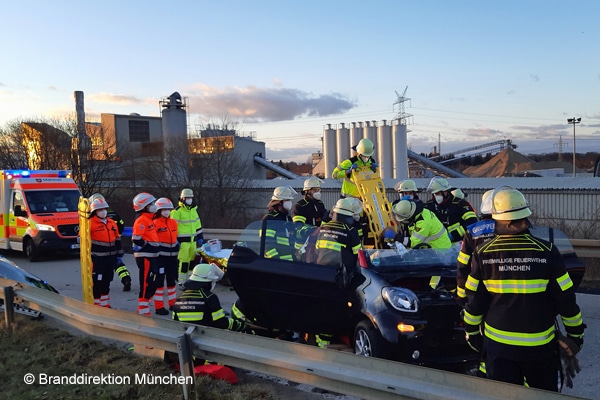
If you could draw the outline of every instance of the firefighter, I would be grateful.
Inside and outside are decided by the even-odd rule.
[[[466,200],[453,196],[451,192],[453,189],[445,178],[439,177],[433,177],[430,182],[427,191],[431,193],[431,198],[425,205],[426,208],[435,213],[435,214],[447,230],[452,243],[460,241],[466,232],[466,227],[478,221],[477,217],[472,207]]]
[[[266,236],[265,241],[265,258],[279,258],[285,260],[293,261],[295,252],[295,231],[291,216],[289,213],[292,208],[293,199],[297,192],[290,186],[282,186],[275,188],[271,199],[268,205],[268,211],[262,218],[263,222],[264,232]]]
[[[583,344],[584,325],[580,309],[576,302],[575,290],[558,249],[550,242],[532,236],[529,231],[531,211],[523,194],[511,187],[492,192],[492,217],[495,221],[495,237],[476,248],[471,259],[471,269],[465,287],[468,300],[463,311],[467,341],[475,350],[484,352],[488,378],[520,385],[525,381],[531,387],[557,392],[559,362],[558,345],[555,335],[555,315],[559,314],[568,336],[581,348]]]
[[[293,209],[293,214],[292,221],[315,226],[320,226],[322,222],[329,220],[329,213],[321,199],[321,184],[320,180],[314,177],[310,177],[304,181],[302,194],[303,193],[304,197],[296,203]]]
[[[483,194],[480,208],[479,221],[468,226],[462,241],[460,250],[457,259],[457,297],[458,301],[463,307],[466,302],[465,283],[471,270],[470,261],[473,252],[477,246],[490,240],[494,235],[494,230],[495,224],[491,214],[492,204],[492,199],[491,195],[494,190],[488,190]]]
[[[171,217],[178,222],[178,240],[180,244],[180,249],[178,254],[179,268],[178,280],[181,285],[186,280],[191,271],[190,265],[195,260],[197,246],[200,246],[204,240],[201,221],[198,212],[198,206],[194,201],[194,195],[192,189],[188,188],[184,188],[181,192],[178,207],[171,211]]]
[[[149,193],[143,192],[135,196],[133,200],[133,208],[137,215],[133,227],[132,237],[134,256],[139,272],[139,282],[140,288],[138,296],[138,304],[137,313],[146,316],[150,316],[150,303],[156,290],[156,280],[158,273],[158,267],[159,241],[155,225],[153,221],[153,217],[156,211],[155,197]]]
[[[90,205],[90,230],[91,248],[92,274],[94,305],[110,308],[110,283],[113,279],[115,266],[117,263],[117,257],[122,257],[123,253],[121,246],[121,238],[116,223],[111,219],[107,217],[108,205],[104,199],[97,198]]]
[[[158,198],[155,204],[157,209],[153,220],[155,225],[159,243],[159,249],[158,264],[159,272],[156,282],[156,291],[153,298],[156,310],[156,314],[165,315],[169,313],[164,304],[164,285],[166,279],[167,293],[167,300],[169,309],[174,305],[176,298],[178,271],[178,254],[180,245],[177,239],[178,235],[178,226],[177,221],[170,217],[170,213],[174,208],[173,203],[167,198]]]
[[[397,237],[396,241],[400,242],[407,247],[415,248],[424,247],[429,247],[437,249],[447,249],[451,247],[451,242],[446,229],[434,213],[424,207],[423,203],[419,201],[407,200],[402,200],[392,207],[392,213],[396,221],[400,224],[405,224],[408,236],[402,237]],[[404,235],[401,232],[400,236]]]
[[[218,296],[212,292],[216,284],[224,275],[223,271],[214,264],[201,263],[195,266],[189,279],[184,284],[184,291],[177,299],[172,308],[173,313],[172,318],[178,321],[236,331],[243,331],[245,328],[245,323],[241,320],[230,318],[226,315],[220,303]]]
[[[123,291],[130,291],[132,282],[130,274],[125,264],[124,264],[122,256],[119,256],[115,265],[115,271],[121,282],[123,286]],[[122,218],[113,210],[109,207],[107,210],[107,217],[112,219],[116,224],[118,229],[119,235],[122,235],[124,228],[124,222]],[[103,195],[95,193],[88,199],[90,204],[95,200],[99,198],[106,201]]]
[[[418,189],[414,180],[407,179],[397,183],[394,188],[398,192],[400,197],[392,202],[392,206],[399,202],[401,200],[419,200],[418,193]]]
[[[355,197],[360,199],[360,194],[355,184],[351,180],[352,171],[364,167],[368,167],[374,172],[376,172],[378,165],[372,157],[374,150],[374,146],[371,140],[363,137],[356,146],[356,155],[343,161],[332,171],[332,179],[343,179],[341,191],[341,197]]]

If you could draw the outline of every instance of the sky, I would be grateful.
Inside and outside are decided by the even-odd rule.
[[[159,101],[177,90],[187,101],[190,132],[209,123],[229,122],[244,134],[266,143],[266,159],[303,162],[322,149],[321,138],[326,124],[392,120],[400,111],[396,96],[405,94],[404,112],[408,114],[408,147],[419,153],[430,153],[440,142],[442,154],[507,138],[523,153],[573,152],[573,127],[566,118],[581,117],[581,123],[575,126],[576,152],[600,151],[600,3],[591,0],[467,1],[407,1],[397,0],[343,1],[162,1],[138,1],[2,0],[0,29],[0,127],[18,119],[75,117],[74,91],[84,91],[86,120],[97,121],[102,113],[160,116]]]

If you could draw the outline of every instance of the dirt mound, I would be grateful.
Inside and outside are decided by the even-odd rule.
[[[525,171],[538,169],[537,163],[523,155],[517,152],[511,148],[507,148],[496,155],[487,162],[481,165],[468,167],[462,172],[469,177],[491,177],[514,176],[514,175]]]

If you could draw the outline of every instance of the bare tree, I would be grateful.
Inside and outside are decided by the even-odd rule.
[[[4,169],[23,169],[27,168],[27,157],[26,150],[23,144],[23,138],[21,126],[21,121],[14,121],[8,122],[4,128],[0,128],[0,163]]]

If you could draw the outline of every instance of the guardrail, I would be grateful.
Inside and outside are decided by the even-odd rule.
[[[183,384],[184,399],[190,398],[190,390],[193,386],[192,355],[224,364],[262,373],[329,390],[366,399],[408,399],[435,400],[470,399],[497,400],[509,398],[527,400],[554,400],[577,399],[571,396],[518,386],[479,378],[380,359],[363,357],[343,352],[212,328],[185,324],[175,321],[138,315],[128,312],[94,306],[54,293],[0,278],[0,297],[5,300],[5,320],[9,327],[13,317],[11,303],[19,304],[55,318],[87,334],[178,353],[182,367],[182,375],[186,382],[191,378],[192,385]]]

